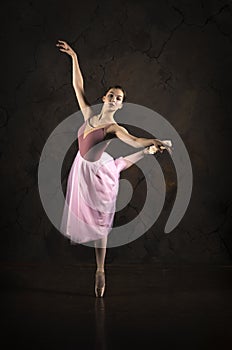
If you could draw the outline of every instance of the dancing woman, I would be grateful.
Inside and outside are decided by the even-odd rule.
[[[104,266],[107,242],[107,236],[112,228],[119,182],[120,172],[128,168],[143,157],[146,154],[161,152],[166,148],[164,143],[158,139],[139,138],[132,135],[123,127],[117,124],[114,119],[114,115],[117,110],[121,109],[126,98],[126,94],[123,88],[119,84],[109,88],[102,98],[103,106],[100,114],[94,115],[93,111],[85,96],[83,78],[79,65],[77,55],[73,49],[64,41],[58,40],[57,47],[72,58],[73,86],[78,102],[84,118],[84,123],[78,131],[78,140],[79,150],[73,163],[70,171],[67,185],[66,198],[61,227],[61,231],[74,243],[83,243],[94,241],[97,268],[95,276],[95,293],[97,297],[102,297],[105,289],[105,281]],[[114,137],[136,148],[144,148],[141,150],[128,156],[114,159],[104,151]]]

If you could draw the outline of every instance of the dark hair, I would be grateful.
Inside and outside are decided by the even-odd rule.
[[[126,91],[121,87],[123,86],[117,85],[113,85],[115,86],[111,86],[105,91],[104,96],[106,96],[106,95],[110,89],[118,89],[122,90],[123,94],[123,98],[122,102],[124,102],[126,99]]]

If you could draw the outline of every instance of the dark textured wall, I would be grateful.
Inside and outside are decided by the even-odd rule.
[[[91,103],[97,103],[106,87],[113,83],[122,84],[127,91],[128,101],[146,106],[158,112],[172,124],[181,136],[188,150],[192,163],[194,180],[192,197],[186,214],[176,229],[169,235],[163,234],[163,226],[172,203],[174,189],[168,194],[167,209],[155,225],[141,238],[125,246],[108,250],[107,261],[118,262],[232,263],[231,217],[230,152],[231,120],[232,31],[231,1],[188,1],[81,1],[23,0],[7,2],[1,9],[1,102],[0,106],[1,156],[1,200],[3,216],[1,222],[1,257],[3,261],[48,262],[60,261],[65,263],[94,262],[94,249],[82,246],[72,246],[51,224],[44,211],[39,198],[37,179],[38,163],[43,146],[52,130],[63,120],[78,109],[71,83],[71,61],[69,57],[59,52],[55,45],[58,39],[66,40],[77,51],[84,77],[87,97]],[[136,171],[132,169],[126,174],[133,180]],[[176,181],[171,168],[168,182]],[[162,160],[164,169],[168,172],[168,161]]]

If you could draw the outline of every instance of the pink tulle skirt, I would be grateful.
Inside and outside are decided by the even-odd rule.
[[[125,168],[126,163],[122,156],[114,160],[108,153],[104,152],[99,160],[92,162],[86,160],[80,155],[80,151],[78,151],[71,168],[68,179],[67,186],[66,196],[62,219],[60,230],[66,236],[70,239],[72,243],[84,243],[101,239],[107,236],[112,228],[116,205],[116,201],[119,187],[119,182],[120,172]]]

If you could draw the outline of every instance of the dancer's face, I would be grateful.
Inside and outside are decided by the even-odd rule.
[[[122,108],[123,104],[123,91],[120,89],[115,88],[111,88],[107,93],[106,95],[102,97],[102,101],[104,102],[104,108],[105,108],[110,111],[115,111]]]

